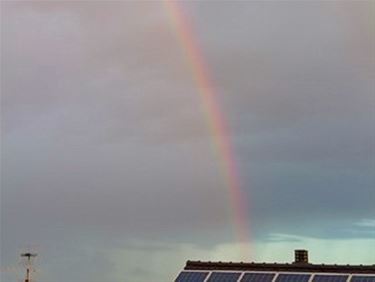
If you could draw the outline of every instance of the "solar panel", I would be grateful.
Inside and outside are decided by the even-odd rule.
[[[245,273],[245,275],[241,278],[241,282],[272,282],[273,279],[275,275],[274,273]]]
[[[373,276],[374,275],[369,276],[361,275],[354,275],[353,277],[352,275],[351,282],[375,282],[375,275]]]
[[[311,275],[309,274],[288,274],[282,273],[278,275],[276,279],[276,282],[308,282]]]
[[[346,282],[348,277],[348,275],[314,275],[313,280],[313,282]]]
[[[192,272],[184,271],[182,272],[181,272],[175,281],[176,282],[204,282],[209,272]]]
[[[229,272],[213,272],[209,277],[208,282],[237,282],[238,278],[240,277],[241,273]]]

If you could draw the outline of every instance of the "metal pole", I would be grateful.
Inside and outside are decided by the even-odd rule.
[[[27,269],[25,282],[29,282],[30,280],[30,271],[28,267]]]

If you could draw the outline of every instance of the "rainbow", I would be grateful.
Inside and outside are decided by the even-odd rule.
[[[237,242],[241,245],[241,257],[248,260],[251,256],[250,245],[250,233],[247,214],[248,208],[241,186],[238,167],[235,158],[230,137],[230,133],[227,125],[225,116],[221,110],[219,104],[216,90],[213,82],[209,74],[209,69],[205,61],[198,41],[194,34],[192,26],[189,21],[182,8],[176,1],[170,0],[165,0],[164,2],[166,9],[179,40],[185,53],[187,63],[188,63],[200,94],[208,125],[221,168],[226,185],[229,192],[234,221],[234,231]]]

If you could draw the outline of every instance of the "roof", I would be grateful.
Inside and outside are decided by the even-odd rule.
[[[272,272],[248,271],[232,271],[216,270],[212,271],[208,270],[183,270],[178,276],[174,282],[375,282],[375,275],[373,274],[324,273],[318,273]]]
[[[258,263],[250,262],[252,263],[236,262],[219,262],[187,261],[184,269],[187,270],[210,270],[208,271],[218,270],[218,271],[222,270],[229,271],[227,270],[238,271],[256,271],[279,272],[298,272],[321,273],[346,273],[369,274],[375,274],[375,265],[351,265],[321,264],[299,263]]]
[[[258,263],[252,262],[248,263],[240,262],[221,262],[187,261],[185,268],[176,278],[175,282],[375,282],[375,265],[352,265],[322,264],[315,264],[309,263],[307,250],[295,250],[295,261],[292,263]]]

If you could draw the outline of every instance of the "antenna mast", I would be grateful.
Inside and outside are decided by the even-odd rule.
[[[21,257],[26,258],[26,275],[25,282],[31,282],[31,276],[32,262],[32,258],[34,258],[38,255],[35,253],[23,253],[22,252]]]

